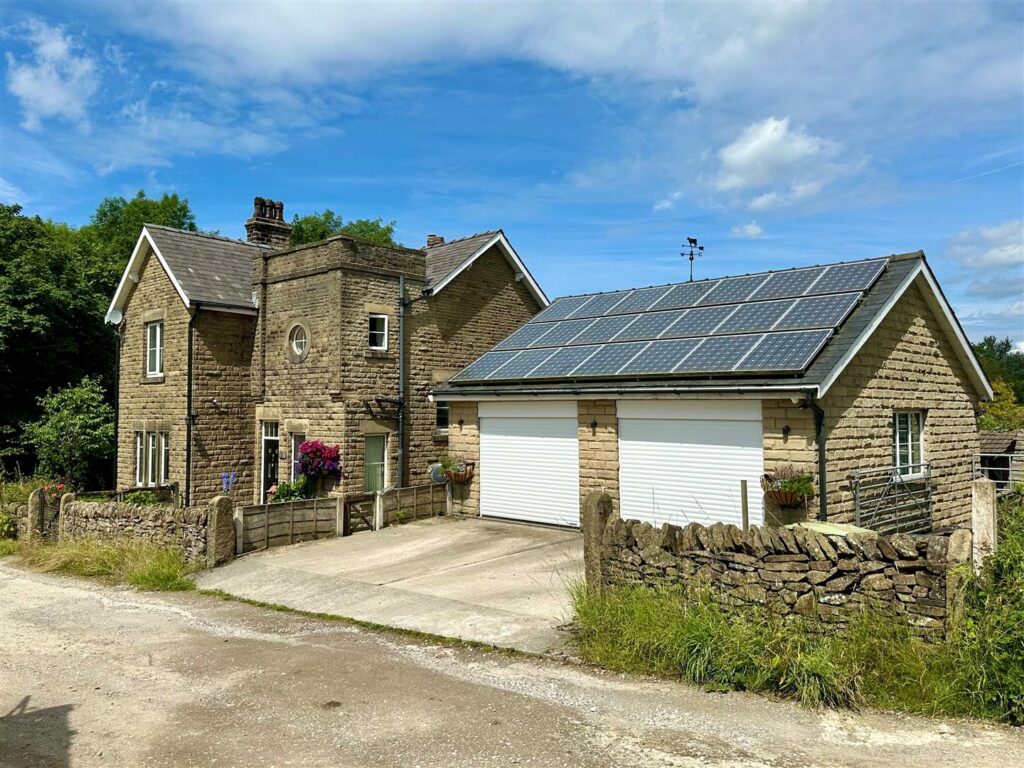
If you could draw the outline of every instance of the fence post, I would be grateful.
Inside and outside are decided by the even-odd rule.
[[[383,526],[383,518],[384,514],[383,503],[383,496],[381,491],[376,491],[374,498],[374,507],[373,530],[376,531],[380,530]]]
[[[233,519],[235,535],[235,554],[239,555],[243,554],[244,546],[244,512],[242,506],[236,506],[233,515]]]
[[[263,548],[269,549],[269,504],[264,504],[264,537]]]
[[[996,485],[994,481],[983,478],[972,481],[972,518],[971,527],[973,534],[973,560],[975,569],[979,570],[985,557],[995,552],[997,543],[997,508]]]
[[[742,530],[747,531],[749,528],[749,516],[748,493],[748,483],[746,479],[740,479],[741,508]]]

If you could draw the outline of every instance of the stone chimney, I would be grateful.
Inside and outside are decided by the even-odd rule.
[[[445,240],[443,236],[438,235],[434,234],[428,234],[427,239],[426,247],[428,248],[444,244]]]
[[[269,246],[274,249],[282,249],[289,247],[291,226],[284,221],[284,207],[283,203],[260,197],[255,197],[253,215],[246,223],[247,240],[252,243]]]

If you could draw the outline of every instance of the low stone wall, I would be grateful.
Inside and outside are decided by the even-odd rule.
[[[642,584],[654,587],[707,585],[718,592],[725,605],[761,605],[783,615],[800,615],[841,626],[854,612],[870,607],[903,615],[924,633],[942,635],[953,606],[956,574],[950,570],[971,558],[971,533],[965,530],[923,536],[860,534],[822,534],[805,527],[752,527],[746,531],[724,524],[652,527],[649,523],[620,519],[594,508],[595,501],[589,499],[584,516],[584,539],[587,550],[589,583],[598,575],[603,586]]]
[[[16,537],[22,539],[26,537],[28,522],[28,503],[18,504],[10,503],[12,504],[0,504],[0,513],[10,515],[16,519],[17,529]]]
[[[67,496],[61,505],[59,522],[60,540],[89,536],[101,538],[131,537],[154,542],[161,545],[181,550],[188,559],[206,560],[207,549],[209,510],[207,506],[182,508],[166,505],[136,505],[120,502],[81,502]]]

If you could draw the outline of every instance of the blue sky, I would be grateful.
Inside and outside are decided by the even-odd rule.
[[[438,4],[6,3],[0,8],[3,84],[0,118],[0,201],[20,203],[30,213],[83,225],[103,195],[174,191],[189,198],[201,227],[240,238],[255,194],[285,201],[287,216],[331,208],[345,217],[394,219],[401,242],[420,247],[430,231],[454,238],[501,227],[550,296],[684,280],[688,264],[677,255],[686,236],[697,236],[707,249],[695,272],[704,277],[924,249],[972,339],[992,332],[1024,344],[1024,18],[1020,3],[844,4]]]

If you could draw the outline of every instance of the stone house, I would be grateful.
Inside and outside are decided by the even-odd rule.
[[[545,296],[501,230],[449,242],[432,234],[425,249],[377,245],[343,235],[292,248],[282,204],[256,197],[253,216],[246,222],[247,242],[153,225],[145,225],[106,316],[119,332],[117,403],[117,487],[178,485],[185,505],[204,502],[221,492],[226,482],[239,502],[260,502],[275,483],[294,478],[297,445],[309,438],[340,446],[343,466],[337,489],[352,494],[424,481],[428,467],[447,451],[448,413],[446,404],[429,398],[430,391],[547,306]]]
[[[451,452],[476,463],[476,476],[461,491],[457,506],[465,513],[578,526],[581,500],[594,489],[610,494],[621,517],[659,524],[741,524],[745,513],[750,523],[786,523],[809,517],[885,530],[913,531],[961,526],[970,522],[972,458],[979,451],[978,401],[992,398],[992,391],[963,332],[921,252],[876,259],[622,291],[562,298],[439,388],[435,395],[451,404]],[[811,493],[793,500],[762,490],[762,479],[791,469],[813,483]]]

